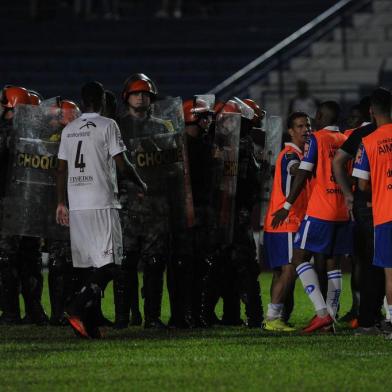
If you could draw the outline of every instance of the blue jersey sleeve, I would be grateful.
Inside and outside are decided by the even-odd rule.
[[[300,160],[299,155],[292,151],[290,151],[283,155],[281,163],[281,185],[282,193],[287,197],[290,191],[292,180],[292,175],[290,174],[290,170],[293,165],[300,162]]]
[[[355,177],[367,180],[369,180],[370,176],[370,167],[369,160],[367,155],[366,150],[363,144],[361,144],[357,152],[354,164],[353,171],[352,175]]]
[[[304,157],[303,157],[299,168],[305,170],[309,171],[313,171],[314,168],[317,163],[318,149],[317,144],[317,140],[314,135],[310,135],[308,142],[306,142],[304,150]]]

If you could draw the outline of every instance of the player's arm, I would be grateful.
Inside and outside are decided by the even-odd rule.
[[[112,121],[109,125],[107,134],[109,139],[109,153],[113,158],[120,173],[122,175],[127,177],[138,186],[139,186],[144,193],[147,192],[147,185],[141,178],[137,172],[136,169],[127,158],[125,145],[122,139],[120,131],[116,122]]]
[[[363,192],[371,192],[370,166],[366,150],[363,144],[359,147],[355,161],[352,175],[358,178],[358,185],[359,189]]]
[[[290,207],[292,206],[302,191],[305,187],[307,181],[311,176],[313,172],[299,168],[298,167],[297,172],[294,178],[294,181],[289,194],[286,198],[286,202],[283,208],[278,210],[272,214],[274,217],[272,223],[273,228],[276,228],[281,225],[288,216]]]
[[[352,185],[346,169],[347,168],[347,164],[353,157],[342,149],[338,149],[332,163],[332,167],[334,176],[337,182],[342,190],[345,200],[346,205],[349,211],[351,211],[353,207],[353,201],[354,199],[351,186]]]
[[[300,161],[295,161],[297,162],[294,162],[291,166],[289,170],[290,175],[294,177],[298,174],[299,171]]]
[[[311,176],[313,172],[314,166],[317,161],[317,141],[312,134],[308,143],[308,147],[306,156],[302,160],[298,166],[297,161],[289,171],[295,173],[293,184],[290,189],[290,191],[282,208],[276,211],[272,214],[273,216],[272,224],[273,228],[277,228],[284,222],[288,215],[291,207],[294,203],[302,191],[305,187],[308,180]]]
[[[67,167],[67,160],[58,159],[58,164],[56,180],[57,198],[56,221],[59,224],[67,226],[69,225],[69,215],[68,210],[66,206],[66,189]]]
[[[147,191],[147,185],[141,178],[136,169],[128,159],[125,152],[123,152],[118,154],[113,157],[115,161],[116,165],[119,170],[121,174],[121,175],[126,176],[131,179],[131,181],[141,188],[144,193],[148,192]]]
[[[371,184],[369,180],[361,179],[358,180],[358,185],[359,189],[363,192],[371,193]]]

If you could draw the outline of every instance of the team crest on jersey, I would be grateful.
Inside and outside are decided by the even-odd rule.
[[[355,160],[355,164],[361,164],[363,159],[363,146],[361,145],[362,146],[358,149]]]
[[[90,121],[86,121],[86,119],[82,120],[82,121],[86,123],[78,129],[83,129],[85,127],[89,128],[91,126],[95,128],[96,128],[96,124],[94,122]]]
[[[315,286],[313,285],[309,285],[305,287],[305,290],[306,294],[310,295],[315,289]]]
[[[310,140],[306,142],[304,146],[304,156],[306,156],[307,158],[310,149],[310,145],[311,141]]]
[[[285,155],[286,160],[289,161],[294,160],[298,160],[298,156],[293,152],[287,152]]]

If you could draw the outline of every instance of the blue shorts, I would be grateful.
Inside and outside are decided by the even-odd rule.
[[[374,254],[373,265],[384,268],[392,268],[392,222],[387,222],[387,223],[376,225],[374,229]]]
[[[336,222],[323,220],[308,216],[305,216],[297,233],[294,240],[294,248],[307,250],[316,253],[324,254],[329,256],[338,255],[352,254],[353,248],[353,222],[349,221],[341,222]]]
[[[267,265],[272,269],[277,268],[290,263],[291,262],[293,246],[293,240],[295,233],[281,232],[264,232],[264,248],[264,259]]]

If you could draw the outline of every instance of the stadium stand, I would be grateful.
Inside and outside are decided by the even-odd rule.
[[[266,103],[266,109],[271,113],[287,113],[289,99],[295,94],[296,84],[297,79],[306,79],[309,83],[312,94],[320,100],[337,100],[346,107],[359,101],[360,97],[369,93],[378,83],[390,88],[392,80],[392,46],[390,42],[392,35],[392,2],[388,0],[375,0],[368,2],[371,6],[351,15],[345,15],[341,23],[331,30],[327,36],[311,45],[299,55],[293,57],[281,68],[281,74],[278,67],[267,74],[265,78],[258,84],[251,87],[249,92],[252,97]]]
[[[7,2],[6,11],[1,13],[0,18],[3,31],[8,32],[0,37],[4,61],[0,63],[0,72],[3,82],[29,86],[37,90],[47,97],[61,93],[70,98],[77,98],[80,84],[92,78],[102,81],[108,88],[118,91],[122,82],[130,73],[143,71],[155,79],[163,94],[189,96],[197,92],[205,92],[292,33],[338,1],[334,0],[315,1],[311,0],[298,0],[294,2],[283,0],[252,0],[236,1],[222,0],[216,1],[214,12],[206,18],[198,12],[197,1],[186,1],[183,19],[158,19],[154,17],[159,3],[150,0],[140,1],[120,1],[121,17],[119,21],[98,19],[84,20],[74,17],[71,7],[64,7],[67,2],[43,1],[36,20],[32,20],[29,14],[29,0],[17,0],[13,2]],[[285,14],[285,23],[281,25],[279,17]]]

